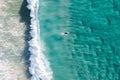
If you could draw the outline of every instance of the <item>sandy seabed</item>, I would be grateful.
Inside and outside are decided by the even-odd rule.
[[[22,59],[23,52],[25,45],[24,36],[25,36],[24,32],[25,34],[25,27],[24,23],[22,23],[20,22],[20,18],[19,11],[23,2],[23,0],[0,0],[0,80],[28,80],[26,74],[26,68],[24,62],[25,64],[23,57]]]

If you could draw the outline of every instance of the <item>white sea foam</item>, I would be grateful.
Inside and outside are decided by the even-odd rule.
[[[43,46],[41,42],[40,43],[40,38],[38,34],[39,34],[39,30],[38,25],[39,25],[38,23],[37,14],[39,2],[38,0],[27,0],[28,4],[27,8],[31,10],[30,16],[32,17],[31,22],[30,29],[31,27],[30,35],[31,33],[32,39],[28,42],[30,46],[29,49],[30,53],[31,51],[31,55],[29,60],[31,61],[29,69],[29,71],[32,75],[31,80],[52,80],[52,73],[53,75],[52,71],[49,66],[49,62],[48,62],[43,54],[43,51],[42,46]]]

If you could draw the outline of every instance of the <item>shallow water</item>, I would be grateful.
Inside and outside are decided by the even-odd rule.
[[[120,47],[120,41],[119,37],[120,33],[120,22],[120,16],[119,11],[120,9],[119,0],[67,0],[50,0],[52,1],[46,0],[39,0],[40,2],[38,16],[39,14],[40,34],[41,38],[44,43],[45,50],[44,52],[48,59],[51,65],[51,67],[53,71],[54,80],[119,80],[120,78],[120,64],[119,59],[120,61],[120,57],[119,55],[120,51],[119,45]],[[64,34],[66,32],[69,34]]]
[[[25,46],[24,35],[25,37],[25,28],[26,28],[24,24],[24,22],[23,24],[20,20],[21,15],[20,17],[19,13],[20,9],[23,2],[23,0],[0,0],[0,80],[29,80],[27,79],[26,70],[27,70],[24,59],[23,55]]]
[[[41,48],[44,49],[44,54],[49,62],[51,68],[53,72],[53,76],[54,80],[120,80],[120,54],[119,56],[120,50],[120,38],[119,40],[120,32],[120,1],[118,0],[39,0],[39,9],[38,14],[40,34],[39,33],[40,39],[40,43],[44,44],[44,46],[40,46],[40,51],[42,53]],[[24,4],[23,0],[0,0],[0,38],[0,80],[28,80],[27,75],[29,73],[27,68],[30,67],[28,59],[30,55],[28,49],[28,45],[27,41],[31,40],[30,33],[30,19],[29,12],[26,6],[27,5],[26,1]],[[41,74],[45,71],[49,71],[47,68],[50,66],[44,62],[45,59],[40,56],[41,55],[34,53],[38,51],[33,50],[33,55],[31,59],[33,62],[31,65],[34,68],[30,69],[39,73],[34,74],[34,79],[38,79],[41,75],[50,78],[45,74]],[[33,49],[39,48],[34,43]],[[42,69],[41,65],[47,65],[42,67],[46,70],[40,70]],[[43,62],[39,63],[39,62],[43,60]],[[38,26],[35,26],[35,30],[36,28]],[[40,65],[33,64],[36,63]],[[42,73],[39,71],[43,71]],[[51,74],[50,77],[51,79]]]

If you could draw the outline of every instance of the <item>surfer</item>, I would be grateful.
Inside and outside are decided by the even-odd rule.
[[[61,35],[65,35],[69,34],[69,32],[62,32]]]

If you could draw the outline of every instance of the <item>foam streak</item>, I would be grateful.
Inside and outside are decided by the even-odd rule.
[[[31,61],[29,69],[29,71],[31,74],[32,75],[31,80],[52,80],[52,71],[49,66],[49,64],[44,55],[43,54],[43,50],[41,46],[42,46],[42,42],[41,44],[40,39],[38,33],[39,35],[39,28],[38,28],[39,26],[37,16],[38,12],[38,8],[39,2],[38,0],[27,0],[28,4],[27,8],[31,10],[30,16],[32,19],[31,18],[31,23],[30,27],[31,29],[30,33],[32,37],[32,39],[28,42],[30,46],[29,49],[29,50],[31,53],[30,59],[29,60]]]

